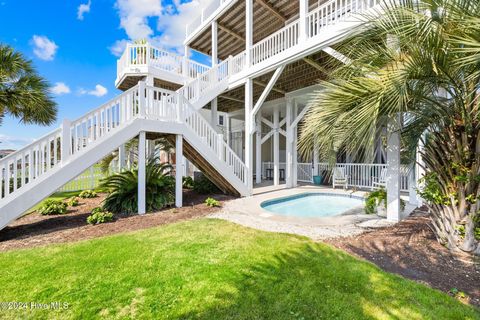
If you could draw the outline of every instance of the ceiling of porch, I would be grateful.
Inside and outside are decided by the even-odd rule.
[[[254,44],[282,28],[291,21],[298,19],[299,5],[299,1],[287,0],[254,0],[253,11],[253,42]],[[218,26],[218,55],[219,59],[224,60],[230,55],[234,56],[239,53],[245,50],[245,1],[239,1],[217,20]],[[212,39],[211,27],[207,29],[193,40],[189,45],[193,49],[206,54],[211,55]],[[309,0],[310,10],[325,2],[327,0]]]

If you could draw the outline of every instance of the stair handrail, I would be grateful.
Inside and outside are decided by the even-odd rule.
[[[180,97],[183,102],[183,109],[182,111],[185,124],[197,134],[204,141],[223,163],[232,168],[235,175],[246,185],[247,181],[246,179],[248,170],[246,166],[239,156],[234,151],[223,139],[223,134],[219,134],[205,118],[196,110],[194,108],[189,101]]]

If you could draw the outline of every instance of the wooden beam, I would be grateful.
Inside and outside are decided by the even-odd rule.
[[[271,5],[271,4],[264,0],[256,0],[256,2],[269,11],[282,21],[284,24],[287,20],[287,18],[281,14],[278,10]]]
[[[233,97],[226,95],[220,95],[219,98],[221,98],[232,101],[238,102],[243,104],[244,102],[243,100]]]
[[[218,22],[217,24],[218,28],[229,34],[242,42],[245,43],[245,37],[229,29],[229,28]]]
[[[268,85],[264,82],[259,80],[253,80],[253,83],[257,85],[261,86],[265,88]],[[286,94],[286,91],[279,89],[275,87],[274,87],[270,90],[274,91],[283,95]]]
[[[321,72],[326,75],[328,75],[328,74],[327,70],[316,61],[310,58],[306,57],[302,59],[304,60],[303,61],[310,65]]]

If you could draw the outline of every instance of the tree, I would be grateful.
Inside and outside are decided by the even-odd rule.
[[[376,139],[393,119],[402,118],[402,157],[415,161],[415,152],[420,143],[424,145],[421,154],[426,172],[420,192],[421,196],[427,200],[431,215],[431,225],[439,241],[450,248],[480,254],[480,200],[480,2],[476,0],[404,0],[383,4],[381,10],[362,17],[363,23],[354,37],[350,37],[335,49],[350,59],[345,65],[332,58],[329,66],[334,70],[328,79],[322,82],[323,90],[316,92],[302,126],[299,144],[302,153],[308,154],[316,141],[320,154],[333,160],[336,152],[343,151],[358,155],[364,160],[370,157]]]
[[[15,51],[10,46],[0,45],[0,124],[7,113],[14,117],[19,118],[22,123],[31,124],[49,125],[56,120],[57,109],[56,104],[50,96],[49,89],[49,84],[41,77],[37,73],[33,67],[31,61],[27,60],[21,53]]]

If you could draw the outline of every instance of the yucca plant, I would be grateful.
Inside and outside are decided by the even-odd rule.
[[[330,78],[322,82],[323,89],[314,95],[302,127],[299,145],[302,153],[309,154],[315,144],[324,158],[334,159],[336,153],[344,151],[358,155],[360,160],[368,159],[378,136],[382,134],[387,125],[402,117],[402,150],[405,158],[415,161],[415,151],[420,144],[424,145],[421,153],[426,174],[420,193],[428,203],[432,218],[432,227],[439,241],[450,248],[480,254],[480,243],[474,232],[479,229],[480,193],[480,0],[405,0],[382,4],[382,11],[363,16],[364,22],[355,35],[334,48],[346,58],[342,62],[332,58]],[[463,226],[464,232],[458,232],[458,226]]]
[[[105,178],[100,185],[110,191],[103,203],[103,208],[108,211],[115,213],[128,213],[126,214],[136,213],[138,209],[138,196],[137,192],[138,188],[138,168],[118,173]],[[147,211],[152,211],[159,210],[174,203],[174,197],[175,179],[171,174],[172,166],[168,164],[159,163],[158,158],[150,158],[146,165],[146,207]]]

